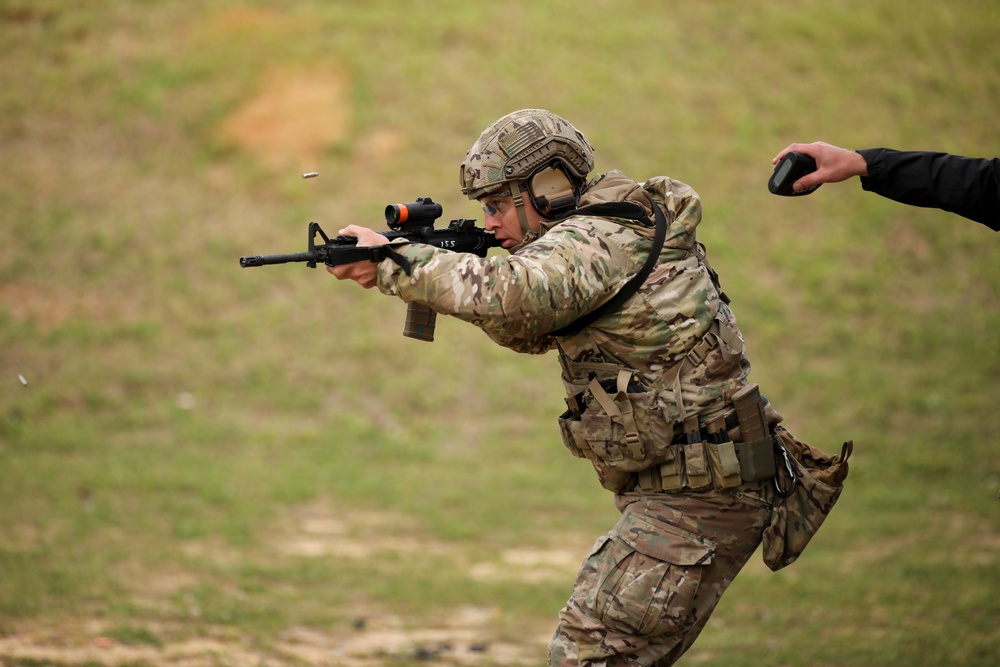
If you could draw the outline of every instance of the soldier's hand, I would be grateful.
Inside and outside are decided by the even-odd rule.
[[[369,261],[361,261],[335,266],[327,266],[327,271],[340,280],[353,280],[366,289],[373,287],[377,282],[377,263]],[[388,242],[385,236],[367,228],[355,225],[351,225],[337,232],[341,235],[357,238],[357,246],[362,247],[382,245]]]

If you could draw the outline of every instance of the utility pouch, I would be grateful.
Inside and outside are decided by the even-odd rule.
[[[591,380],[582,391],[567,398],[568,409],[558,420],[563,443],[574,456],[590,460],[597,472],[603,487],[618,493],[634,480],[634,474],[649,469],[651,465],[667,459],[673,435],[673,427],[664,417],[657,393],[641,385],[630,370],[623,369],[612,378]]]
[[[714,488],[720,491],[738,486],[742,483],[739,461],[736,454],[735,444],[730,442],[722,443],[706,443],[706,449],[714,483]]]
[[[585,423],[572,406],[558,418],[560,433],[563,443],[573,456],[590,460],[598,475],[601,485],[614,493],[618,493],[626,489],[631,479],[630,473],[608,465],[602,461],[597,452],[606,441],[601,439],[609,437],[606,430],[599,426],[595,429],[593,424],[589,422]]]
[[[705,451],[706,443],[699,442],[680,446],[683,452],[684,460],[684,470],[687,486],[692,491],[702,491],[712,487],[712,477]]]
[[[743,482],[740,472],[740,464],[736,454],[735,444],[729,439],[726,426],[726,413],[721,413],[706,423],[706,430],[708,437],[706,448],[713,478],[714,488],[721,491],[738,486]]]
[[[679,447],[673,446],[668,451],[667,460],[659,465],[659,471],[661,479],[662,490],[668,492],[678,491],[682,489],[684,484],[683,469],[683,463]]]
[[[740,475],[745,482],[757,481],[774,477],[776,473],[774,443],[771,437],[766,437],[754,441],[735,443],[734,448],[736,457],[739,463]]]
[[[571,453],[575,458],[590,458],[590,447],[584,448],[580,446],[578,439],[581,435],[582,425],[579,415],[571,408],[558,417],[558,421],[561,437],[564,445]]]

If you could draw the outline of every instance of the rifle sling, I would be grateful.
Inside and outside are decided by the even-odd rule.
[[[379,262],[386,258],[391,258],[395,263],[401,267],[407,276],[410,276],[412,268],[409,259],[394,249],[392,245],[405,245],[403,244],[387,244],[382,246],[376,246],[380,252],[373,252],[371,260],[374,262]]]
[[[656,201],[646,193],[655,215],[656,228],[651,251],[643,266],[619,291],[615,296],[594,310],[583,315],[572,322],[547,334],[553,336],[564,336],[575,335],[602,317],[621,308],[638,290],[648,277],[658,260],[666,236],[667,224],[665,217]],[[621,202],[594,205],[573,211],[570,215],[586,214],[607,217],[623,218],[636,221],[646,227],[651,226],[648,218],[637,204]]]

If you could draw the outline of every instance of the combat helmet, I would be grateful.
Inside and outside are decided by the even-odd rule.
[[[460,169],[460,183],[463,194],[474,200],[493,194],[509,192],[514,198],[523,232],[527,235],[527,222],[523,209],[522,192],[527,192],[542,217],[553,218],[575,207],[588,175],[594,167],[594,150],[582,133],[562,117],[543,109],[523,109],[509,114],[492,123],[481,135],[466,154]]]

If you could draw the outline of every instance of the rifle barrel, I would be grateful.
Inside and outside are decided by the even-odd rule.
[[[262,266],[295,262],[310,262],[319,261],[317,252],[303,252],[287,254],[280,254],[260,256],[245,256],[240,258],[240,267],[246,268]]]

